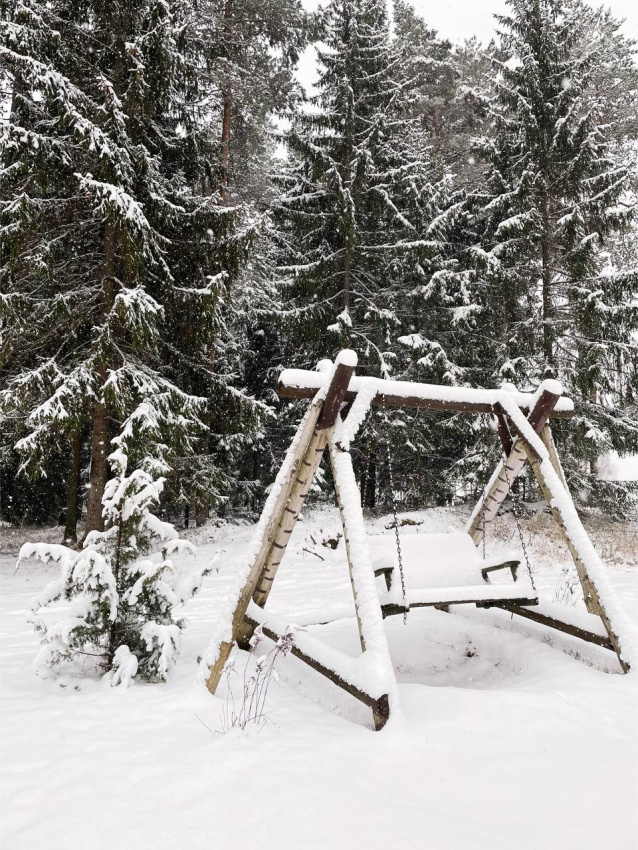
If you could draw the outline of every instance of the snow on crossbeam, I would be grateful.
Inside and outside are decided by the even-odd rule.
[[[359,390],[373,381],[377,384],[377,392],[372,403],[377,406],[448,410],[484,413],[498,412],[499,400],[503,390],[495,390],[445,386],[420,383],[395,381],[366,377],[351,377],[345,401],[353,402]],[[312,398],[331,377],[327,373],[296,369],[285,369],[280,376],[278,386],[279,396],[285,398]],[[571,399],[561,396],[551,414],[555,418],[572,418],[575,407]],[[532,408],[536,399],[536,394],[517,392],[507,392],[510,398],[521,410],[528,410]]]

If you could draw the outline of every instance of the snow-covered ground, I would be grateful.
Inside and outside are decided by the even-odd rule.
[[[638,675],[620,676],[613,655],[590,646],[579,660],[548,643],[547,631],[471,608],[451,614],[425,609],[385,621],[397,674],[402,712],[380,734],[370,731],[370,712],[294,659],[284,659],[268,693],[265,726],[220,733],[227,696],[226,682],[214,699],[197,680],[198,661],[252,535],[250,525],[210,525],[193,533],[201,559],[218,558],[219,572],[207,579],[201,594],[186,607],[189,624],[180,661],[167,685],[134,684],[128,691],[93,681],[37,679],[31,667],[38,641],[27,623],[29,598],[55,574],[53,568],[31,563],[14,575],[13,539],[3,540],[0,659],[2,711],[2,848],[8,850],[173,850],[278,848],[371,850],[390,847],[425,850],[582,850],[599,847],[634,850],[638,844]],[[337,511],[314,511],[297,528],[268,605],[280,615],[303,623],[340,616],[330,627],[308,627],[333,645],[356,654],[359,645],[342,542],[334,552],[319,541],[339,530]],[[638,528],[615,525],[593,529],[620,600],[634,620],[638,620]],[[524,528],[540,593],[551,600],[567,553],[543,516],[528,519]],[[402,534],[462,528],[464,512],[439,509],[409,516],[421,525],[403,527]],[[510,517],[498,522],[491,552],[514,548],[518,539]],[[239,696],[247,655],[239,653],[232,689]],[[558,637],[553,643],[577,652],[577,642]],[[389,520],[382,518],[371,524],[378,533]]]

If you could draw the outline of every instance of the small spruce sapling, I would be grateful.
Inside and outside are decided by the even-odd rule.
[[[60,672],[62,668],[110,674],[111,685],[128,684],[134,676],[153,681],[164,681],[179,652],[181,633],[187,622],[175,617],[175,608],[197,593],[209,569],[177,565],[186,556],[194,556],[195,549],[189,542],[180,540],[174,526],[158,519],[151,511],[158,504],[164,481],[139,468],[127,475],[128,456],[119,447],[108,457],[113,476],[107,483],[103,498],[104,532],[93,531],[87,537],[82,551],[78,552],[63,545],[26,543],[21,549],[18,564],[34,555],[44,562],[59,562],[61,576],[33,600],[32,609],[35,615],[34,625],[42,640],[42,646],[36,658],[36,669]],[[54,620],[53,612],[64,615]]]

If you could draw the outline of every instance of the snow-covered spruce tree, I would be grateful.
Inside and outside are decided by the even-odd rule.
[[[449,179],[440,180],[423,132],[421,118],[412,111],[412,84],[389,34],[386,4],[377,0],[352,0],[331,3],[324,11],[323,45],[318,50],[320,71],[316,96],[295,116],[287,141],[289,157],[282,174],[282,193],[275,207],[278,247],[282,256],[278,283],[282,304],[282,322],[290,344],[290,361],[310,368],[343,346],[356,348],[361,369],[373,374],[457,380],[455,365],[437,336],[443,324],[450,322],[453,307],[463,303],[457,278],[450,278],[455,292],[447,292],[446,271],[450,261],[446,239],[454,218],[450,196]],[[375,479],[380,434],[413,454],[416,440],[409,440],[397,417],[392,424],[373,420],[363,441],[366,448],[361,470],[362,478]],[[442,307],[435,326],[431,319],[435,302]],[[368,487],[370,504],[379,487]]]
[[[489,69],[489,60],[486,50],[476,40],[457,48],[437,34],[406,0],[396,0],[394,4],[394,47],[399,59],[398,71],[410,115],[419,118],[417,126],[423,137],[424,145],[440,179],[452,170],[457,182],[466,183],[476,170],[470,151],[470,138],[482,132],[482,124],[487,112],[486,85],[483,79]]]
[[[289,108],[297,96],[298,84],[294,81],[293,71],[306,40],[307,17],[299,0],[211,0],[202,4],[193,4],[198,36],[206,52],[207,71],[220,87],[217,143],[219,150],[216,160],[222,195],[235,201],[262,203],[263,193],[268,185],[270,135],[273,130],[272,115]]]
[[[212,372],[199,371],[190,391],[211,397],[206,419],[211,431],[194,457],[179,459],[178,474],[171,479],[171,499],[204,506],[212,502],[231,510],[256,507],[256,499],[273,477],[266,472],[263,481],[261,457],[269,448],[269,432],[263,429],[264,422],[274,419],[270,405],[276,380],[272,361],[262,344],[276,310],[274,306],[267,207],[272,197],[271,164],[277,141],[272,116],[295,103],[298,87],[292,71],[304,42],[306,17],[299,0],[220,0],[194,5],[195,31],[207,60],[204,77],[213,80],[220,93],[210,117],[215,145],[211,169],[219,185],[221,197],[236,210],[236,231],[244,245],[238,262],[233,265],[232,284],[221,291],[216,343],[211,355]],[[233,391],[230,395],[218,376],[233,375]]]
[[[193,453],[193,439],[208,426],[224,431],[225,417],[206,415],[231,398],[231,433],[241,432],[237,419],[251,427],[251,400],[228,387],[232,378],[216,364],[217,349],[223,342],[223,311],[230,285],[244,258],[246,239],[238,230],[238,209],[221,204],[219,183],[213,165],[218,151],[209,120],[217,88],[201,71],[206,59],[186,2],[157,0],[134,0],[77,4],[66,0],[43,4],[32,0],[4,3],[1,55],[13,81],[12,115],[1,137],[2,309],[6,329],[2,341],[2,410],[27,432],[19,444],[25,472],[44,475],[53,450],[70,452],[70,470],[76,470],[83,441],[89,441],[90,479],[87,502],[87,531],[103,529],[102,497],[108,476],[107,454],[111,436],[131,413],[146,418],[147,456],[154,458],[154,474],[166,475],[170,465]],[[212,460],[198,489],[216,492]]]
[[[385,4],[376,0],[349,0],[331,3],[325,11],[325,47],[318,50],[320,72],[317,97],[311,98],[310,109],[298,113],[286,140],[290,157],[276,211],[288,248],[289,262],[281,268],[280,286],[292,336],[304,340],[303,365],[313,365],[345,345],[355,345],[367,363],[385,364],[384,354],[400,324],[391,311],[391,281],[387,278],[392,260],[399,256],[395,244],[415,235],[414,227],[402,212],[408,204],[418,202],[420,162],[404,160],[405,146],[400,138],[406,124],[400,120],[400,90],[391,73],[396,58],[391,48]]]
[[[112,671],[112,685],[126,684],[136,675],[148,680],[165,680],[178,654],[185,620],[175,618],[175,607],[185,602],[198,591],[206,570],[179,565],[184,558],[195,556],[191,543],[179,539],[174,527],[158,519],[151,511],[158,506],[163,482],[139,468],[127,474],[128,459],[122,448],[116,447],[109,457],[112,473],[103,495],[104,531],[89,532],[81,552],[60,545],[26,543],[21,550],[19,563],[31,557],[60,564],[61,576],[35,597],[32,603],[35,627],[43,642],[35,661],[39,671],[101,673]],[[59,602],[64,611],[61,619],[54,619]],[[115,445],[126,446],[126,440],[115,438]]]
[[[473,197],[475,241],[470,251],[477,268],[475,290],[481,309],[476,322],[477,345],[474,351],[485,382],[513,381],[521,386],[535,385],[545,376],[558,376],[577,403],[578,415],[560,437],[569,477],[576,491],[587,501],[605,494],[605,488],[595,480],[595,458],[605,450],[634,451],[638,443],[636,420],[636,347],[632,337],[638,327],[635,270],[609,267],[605,241],[630,223],[630,206],[624,202],[629,171],[621,160],[621,148],[605,124],[605,116],[614,113],[609,98],[616,97],[618,108],[626,111],[627,91],[599,85],[602,63],[612,75],[619,52],[610,41],[618,37],[605,15],[575,0],[509,0],[510,15],[499,17],[502,55],[495,62],[496,75],[492,108],[494,135],[477,143],[477,150],[487,162],[486,191]],[[617,80],[623,80],[624,61]],[[623,496],[618,487],[614,502]]]

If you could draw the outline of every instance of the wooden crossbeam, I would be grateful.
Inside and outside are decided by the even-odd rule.
[[[411,382],[383,381],[384,387],[379,389],[371,404],[377,406],[403,408],[482,413],[497,413],[499,409],[495,399],[495,391],[480,389],[457,388]],[[301,370],[283,370],[278,385],[278,394],[283,398],[312,399],[325,379],[320,373]],[[549,414],[552,418],[571,419],[574,413],[572,401],[561,396],[560,405]],[[516,401],[522,409],[528,409],[533,402],[533,395],[524,393],[515,393]],[[355,400],[358,390],[358,379],[354,377],[343,399],[349,403]]]

